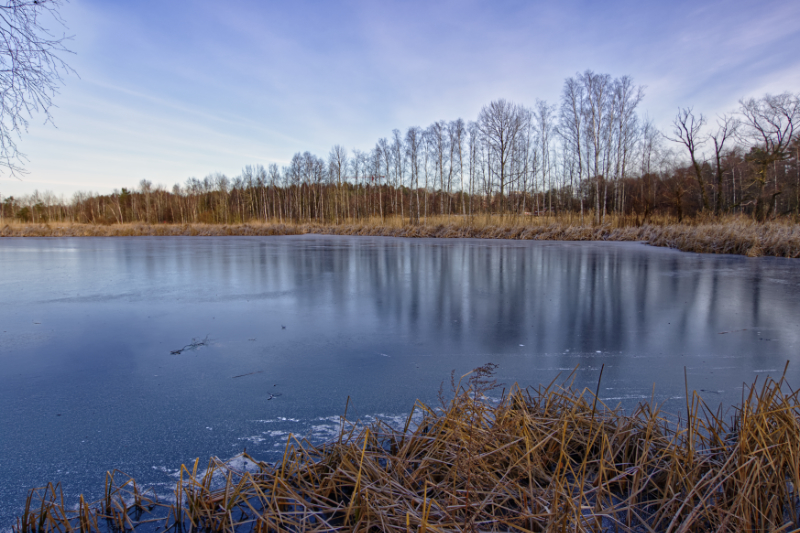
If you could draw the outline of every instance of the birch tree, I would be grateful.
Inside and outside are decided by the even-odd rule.
[[[587,147],[590,152],[592,165],[591,174],[595,181],[595,222],[599,224],[601,220],[601,185],[605,178],[605,161],[604,157],[607,146],[607,133],[608,121],[607,116],[610,112],[609,99],[612,84],[610,76],[606,74],[597,74],[588,70],[579,76],[579,81],[582,85],[585,93],[583,113],[585,117],[584,123],[586,130]]]
[[[498,176],[500,199],[504,203],[507,182],[509,178],[508,168],[514,148],[523,127],[522,120],[522,107],[504,99],[499,99],[482,108],[478,118],[478,126],[483,136],[484,140],[491,152],[494,165],[494,174]]]
[[[569,154],[572,165],[577,165],[577,171],[576,180],[579,188],[581,221],[583,220],[584,204],[583,191],[584,161],[583,157],[584,147],[584,132],[585,88],[581,82],[574,78],[567,78],[562,89],[561,104],[559,110],[559,122],[557,131],[565,146],[564,154]],[[570,193],[574,195],[574,186],[572,181],[573,173],[570,173]]]

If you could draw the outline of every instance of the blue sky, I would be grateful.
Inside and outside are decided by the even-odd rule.
[[[49,190],[69,196],[76,190],[104,192],[137,185],[142,178],[168,186],[218,171],[234,176],[247,164],[287,163],[295,152],[308,150],[324,157],[334,144],[367,150],[397,127],[426,126],[438,119],[474,119],[484,104],[501,97],[532,106],[538,97],[556,104],[565,78],[587,69],[619,76],[627,74],[648,88],[641,109],[665,128],[680,105],[711,115],[734,109],[738,98],[800,89],[800,1],[771,1],[481,1],[295,1],[287,2],[176,0],[72,0],[61,9],[75,54],[67,59],[80,76],[69,76],[52,112],[57,128],[44,124],[37,115],[19,145],[29,159],[22,181],[0,175],[0,193],[4,196]]]

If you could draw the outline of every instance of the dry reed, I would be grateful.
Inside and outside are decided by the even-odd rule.
[[[743,217],[729,217],[717,219],[699,219],[681,223],[674,223],[668,220],[654,220],[640,225],[628,218],[611,216],[608,223],[601,225],[581,224],[579,219],[564,216],[556,218],[508,217],[504,218],[485,216],[473,218],[438,216],[418,225],[409,225],[405,219],[395,218],[334,225],[310,224],[257,223],[228,225],[222,224],[164,224],[160,225],[134,224],[97,225],[64,223],[56,224],[7,224],[0,229],[0,237],[171,236],[259,236],[317,234],[379,236],[418,238],[468,238],[579,241],[642,241],[655,246],[668,247],[690,252],[736,254],[752,257],[767,256],[800,258],[800,225],[787,220],[758,223]]]
[[[569,382],[530,389],[511,388],[498,403],[489,402],[485,396],[494,385],[487,377],[492,369],[484,366],[471,376],[467,384],[454,386],[454,398],[436,410],[418,402],[413,408],[423,416],[415,429],[396,430],[380,423],[367,427],[345,423],[340,438],[320,448],[289,436],[281,463],[270,464],[253,461],[255,468],[245,470],[213,458],[204,474],[198,472],[198,463],[182,468],[173,503],[161,503],[118,471],[107,475],[105,498],[91,505],[81,499],[77,507],[67,511],[57,485],[33,491],[15,531],[106,531],[180,529],[188,531],[383,531],[390,532],[499,531],[617,531],[635,532],[744,531],[799,531],[800,475],[800,405],[797,392],[784,392],[783,378],[751,386],[729,422],[706,406],[696,393],[687,401],[687,419],[674,421],[649,402],[627,414],[603,405],[590,390],[575,391]]]

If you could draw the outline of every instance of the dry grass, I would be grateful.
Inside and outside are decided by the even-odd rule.
[[[417,403],[423,421],[412,431],[398,431],[381,424],[365,427],[347,424],[338,440],[318,448],[290,436],[281,464],[255,463],[255,470],[239,470],[214,458],[205,474],[198,473],[198,464],[182,468],[173,504],[160,503],[119,473],[108,474],[105,498],[91,506],[81,499],[77,509],[66,511],[57,485],[34,491],[15,529],[20,532],[45,531],[120,531],[134,528],[215,531],[375,531],[396,532],[493,531],[616,531],[639,532],[740,531],[797,532],[800,478],[800,405],[797,392],[786,393],[783,379],[752,387],[730,423],[708,409],[695,393],[687,403],[687,421],[669,422],[656,405],[645,403],[628,415],[605,406],[588,390],[576,391],[568,383],[525,390],[514,387],[494,406],[482,396],[492,387],[489,368],[482,368],[439,410]]]
[[[238,235],[254,236],[316,234],[359,235],[422,238],[470,238],[581,241],[643,241],[655,246],[663,246],[691,252],[737,254],[751,257],[770,256],[796,258],[800,257],[800,225],[788,220],[782,220],[759,223],[743,217],[729,217],[714,219],[699,219],[681,223],[655,219],[639,226],[630,218],[608,217],[608,223],[601,225],[581,224],[578,217],[538,218],[493,217],[485,216],[471,218],[441,216],[428,218],[422,225],[408,225],[407,220],[397,217],[383,220],[375,219],[353,224],[345,223],[335,225],[264,223],[232,224],[164,224],[160,225],[132,224],[97,225],[64,223],[58,224],[7,224],[0,231],[0,237],[169,236],[215,236]]]

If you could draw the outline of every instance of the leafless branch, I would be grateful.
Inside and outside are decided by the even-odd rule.
[[[55,35],[48,25],[66,26],[58,11],[63,0],[4,0],[0,6],[0,168],[4,167],[14,176],[25,172],[22,166],[27,157],[18,150],[17,141],[23,132],[27,132],[29,121],[35,113],[44,113],[45,123],[53,123],[50,110],[53,105],[52,101],[63,81],[62,75],[74,72],[62,58],[63,54],[70,53],[64,44],[70,38],[65,34]]]

